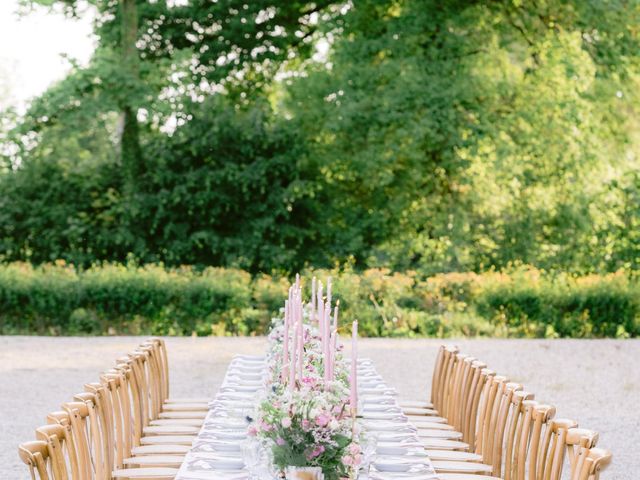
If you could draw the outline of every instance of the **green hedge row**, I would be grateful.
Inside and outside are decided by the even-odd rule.
[[[347,325],[355,318],[359,318],[362,334],[369,336],[423,336],[612,337],[638,336],[640,332],[640,284],[635,276],[623,272],[602,276],[555,275],[528,268],[523,268],[506,273],[452,273],[423,278],[414,272],[394,273],[381,269],[370,269],[358,273],[350,270],[314,271],[319,278],[333,277],[335,297],[340,300],[342,324]],[[187,267],[168,269],[160,265],[145,266],[108,264],[81,271],[61,262],[36,267],[23,263],[0,264],[0,334],[80,334],[247,335],[264,333],[272,316],[280,309],[287,290],[289,279],[268,275],[252,276],[241,270],[226,268],[210,268],[200,271]]]

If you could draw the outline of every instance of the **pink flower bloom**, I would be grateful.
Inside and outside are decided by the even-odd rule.
[[[249,426],[247,432],[249,436],[256,436],[258,432],[258,427],[254,425],[250,425],[252,426]]]
[[[323,427],[324,427],[330,422],[331,418],[328,414],[324,413],[320,413],[316,418],[315,421],[318,426]]]
[[[315,382],[315,379],[311,377],[303,377],[301,381],[304,385],[309,386],[314,386]]]
[[[287,428],[291,427],[292,422],[290,417],[284,417],[281,421],[281,423],[282,427]]]
[[[285,445],[286,442],[280,437],[279,436],[276,440],[276,444],[279,446],[281,446]]]
[[[319,456],[325,451],[325,447],[321,445],[315,447],[312,451],[307,454],[307,459],[310,460]]]
[[[308,431],[310,429],[311,425],[311,424],[307,419],[303,419],[301,423],[302,428],[304,431]]]

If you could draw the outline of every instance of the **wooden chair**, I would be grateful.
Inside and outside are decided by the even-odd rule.
[[[70,425],[65,426],[64,424],[47,424],[36,429],[36,438],[47,443],[48,450],[52,465],[53,478],[56,480],[66,480],[70,478],[77,480],[81,478],[79,471],[75,449],[70,449],[67,444],[71,436],[71,430]]]
[[[150,367],[147,371],[149,378],[149,384],[153,386],[153,393],[156,397],[155,403],[156,407],[149,422],[149,427],[162,427],[170,425],[193,427],[201,427],[208,411],[208,400],[204,398],[185,398],[173,399],[169,398],[169,370],[166,346],[164,340],[157,338],[151,338],[140,346],[149,353]],[[147,434],[168,434],[166,430],[150,429]],[[171,405],[168,409],[165,405]],[[173,434],[178,434],[175,430]]]
[[[580,428],[570,428],[567,432],[566,438],[567,450],[567,455],[569,462],[572,476],[576,475],[576,472],[580,471],[584,463],[585,457],[589,450],[595,448],[599,437],[598,433],[591,430]]]
[[[449,413],[446,423],[431,422],[431,416],[425,416],[421,417],[411,416],[412,421],[419,430],[421,436],[427,437],[469,441],[465,437],[464,431],[467,429],[468,419],[472,406],[467,400],[471,395],[477,384],[473,382],[475,376],[485,365],[471,357],[460,354],[456,354],[454,358],[454,366],[452,372],[452,382],[444,388],[451,389],[452,393],[448,397],[448,404],[445,408]]]
[[[512,423],[522,401],[534,397],[530,394],[521,393],[522,385],[506,382],[503,377],[495,377],[492,381],[496,386],[491,385],[485,389],[488,395],[496,394],[497,398],[494,402],[491,409],[485,408],[485,417],[478,420],[482,426],[478,433],[484,438],[484,442],[480,443],[475,453],[481,457],[482,461],[452,461],[434,460],[433,465],[437,473],[490,473],[499,478],[504,449],[504,441],[507,422]]]
[[[466,418],[462,418],[461,424],[466,432],[458,432],[458,439],[442,437],[442,435],[434,435],[433,431],[421,429],[422,422],[413,420],[418,428],[418,434],[421,438],[423,446],[430,452],[441,459],[452,460],[475,461],[481,460],[481,456],[474,452],[471,445],[474,436],[469,434],[476,429],[472,427],[476,422],[480,394],[488,380],[492,380],[495,376],[494,372],[485,369],[483,363],[474,361],[466,356],[458,356],[460,365],[471,370],[467,375],[457,375],[459,381],[465,379],[470,385],[460,388],[453,388],[466,392],[471,401],[457,400],[457,404],[446,408],[450,411],[464,408]],[[498,389],[488,390],[485,395],[495,395]],[[438,454],[439,451],[458,451],[461,453],[443,453]],[[498,381],[506,381],[505,377],[498,377]],[[477,377],[478,381],[472,381]],[[450,371],[454,371],[453,367]]]
[[[598,439],[598,432],[582,428],[577,428],[577,422],[566,419],[558,419],[550,422],[547,426],[536,464],[536,476],[541,479],[548,480],[558,480],[562,478],[564,469],[568,466],[572,480],[582,471],[584,462],[589,451],[595,447]]]
[[[169,381],[169,367],[167,350],[165,341],[162,339],[154,336],[142,345],[151,345],[157,353],[157,357],[160,369],[159,370],[159,381],[161,385],[161,398],[163,404],[198,404],[207,406],[210,399],[202,397],[190,398],[186,397],[176,398],[170,398],[169,393],[170,382]]]
[[[111,454],[117,447],[113,440],[115,435],[111,436],[108,431],[110,427],[107,415],[97,407],[97,396],[93,393],[85,392],[75,396],[75,401],[64,404],[63,408],[69,415],[80,475],[81,479],[107,480],[112,479],[128,480],[153,479],[172,480],[178,472],[177,468],[128,468],[112,470],[118,466],[108,463],[111,461],[115,462],[120,455]],[[114,423],[114,434],[116,428]],[[104,391],[99,392],[104,395]]]
[[[444,369],[444,363],[443,363],[446,347],[442,344],[439,348],[432,376],[430,399],[430,401],[416,400],[411,400],[400,402],[400,406],[406,409],[406,411],[413,411],[413,409],[433,409],[437,410],[436,403],[436,396],[439,392],[438,390],[440,386],[440,378]],[[457,353],[457,347],[453,347],[448,351],[454,351]]]
[[[100,382],[85,384],[85,392],[75,395],[73,401],[63,404],[63,410],[47,415],[48,424],[37,429],[36,434],[38,441],[20,445],[19,455],[30,468],[32,478],[59,480],[155,479],[172,480],[192,443],[208,411],[207,399],[169,399],[168,366],[165,343],[160,339],[150,339],[128,356],[118,359],[116,367],[100,376]]]
[[[176,468],[180,466],[186,454],[189,450],[194,437],[188,437],[188,441],[179,443],[170,442],[158,445],[139,445],[146,437],[142,436],[144,431],[142,415],[142,408],[135,402],[141,402],[141,393],[138,389],[139,383],[135,383],[136,376],[128,364],[121,364],[120,368],[104,375],[102,382],[112,386],[115,426],[114,433],[116,440],[114,447],[116,461],[114,466],[117,470],[125,467],[138,466],[169,467]],[[132,403],[131,398],[135,399]],[[122,474],[118,471],[118,475]]]
[[[70,415],[67,411],[56,411],[47,415],[47,425],[36,429],[36,437],[40,440],[45,441],[50,444],[57,441],[60,445],[60,449],[53,450],[59,452],[67,465],[67,469],[70,475],[73,480],[81,480],[83,475],[87,475],[87,470],[79,462],[79,455],[76,447],[71,424]],[[62,428],[63,431],[48,428],[48,425],[56,426]],[[57,436],[55,441],[48,439],[53,435]]]
[[[535,474],[533,470],[537,457],[542,436],[543,427],[549,423],[555,414],[555,407],[529,400],[522,402],[520,413],[512,448],[507,453],[502,471],[505,480],[522,480],[533,479]]]
[[[461,400],[463,411],[461,415],[462,419],[461,425],[462,437],[463,442],[459,442],[453,446],[447,443],[439,445],[434,445],[432,441],[427,447],[427,453],[433,460],[444,461],[482,461],[482,456],[474,452],[475,438],[475,433],[478,410],[478,406],[482,391],[487,380],[491,381],[495,373],[486,369],[484,363],[477,361],[468,362],[472,359],[464,359],[468,364],[469,371],[467,376],[468,384],[463,390],[463,395],[467,398]],[[459,443],[463,443],[467,446],[462,449],[459,448]],[[421,422],[416,422],[420,425],[425,425]]]
[[[612,462],[612,454],[607,450],[599,448],[592,448],[584,450],[584,460],[579,468],[571,478],[571,480],[598,480],[600,476],[601,471],[607,467]]]
[[[47,443],[43,441],[31,441],[19,445],[18,450],[19,456],[21,459],[29,468],[32,480],[56,480],[50,469],[51,465]]]
[[[138,407],[133,409],[134,422],[134,445],[158,445],[162,444],[173,445],[191,445],[199,431],[198,427],[187,425],[174,424],[151,426],[150,421],[157,418],[161,414],[156,390],[153,384],[149,382],[148,371],[153,368],[148,352],[135,352],[125,359],[120,359],[119,368],[130,369],[131,373],[130,383],[134,404]]]
[[[438,473],[438,479],[443,480],[492,480],[496,479],[515,480],[544,480],[535,469],[540,444],[542,439],[541,432],[544,424],[548,422],[555,412],[553,407],[546,405],[540,405],[532,400],[524,400],[532,395],[524,392],[514,392],[510,403],[513,414],[504,429],[500,428],[495,429],[494,443],[492,450],[493,461],[491,474],[477,474],[473,472]]]
[[[533,470],[533,476],[537,478],[560,479],[562,473],[567,447],[567,437],[569,429],[574,429],[578,426],[576,421],[567,419],[554,419],[547,424],[545,430],[544,438],[540,445],[540,449],[537,456],[537,461],[531,467]]]
[[[145,416],[151,419],[204,419],[209,409],[208,403],[165,403],[162,398],[163,384],[161,371],[165,371],[159,360],[158,349],[151,346],[145,346],[128,356],[134,360],[134,370],[140,383],[141,391],[144,397]]]
[[[459,378],[460,362],[468,356],[457,353],[457,348],[448,348],[442,347],[434,371],[434,386],[432,391],[433,401],[433,408],[429,408],[403,407],[403,413],[409,417],[411,421],[433,424],[442,424],[438,429],[449,429],[442,425],[447,424],[453,426],[450,416],[449,411],[454,408],[459,398],[454,392]]]

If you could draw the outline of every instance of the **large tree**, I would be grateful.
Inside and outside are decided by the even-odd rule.
[[[89,68],[80,68],[35,101],[13,136],[18,170],[0,181],[2,191],[0,235],[14,258],[122,259],[130,250],[143,260],[237,265],[254,270],[351,261],[360,266],[385,264],[395,268],[434,271],[502,267],[522,261],[549,268],[609,270],[638,264],[640,245],[637,234],[638,160],[637,107],[640,9],[637,0],[583,1],[356,0],[349,2],[204,1],[131,3],[138,16],[124,15],[124,2],[95,0],[99,46]],[[118,125],[137,128],[145,162],[119,168]],[[329,51],[311,56],[320,39]],[[72,14],[76,1],[49,0],[67,6]],[[67,186],[45,188],[49,177]],[[65,187],[79,191],[65,203]],[[125,54],[123,40],[136,24]],[[21,192],[33,202],[21,206]]]
[[[319,24],[318,15],[334,18],[340,15],[340,10],[332,6],[336,3],[326,0],[316,2],[238,1],[213,2],[202,0],[186,2],[131,0],[88,0],[95,13],[95,31],[100,42],[90,69],[95,81],[92,88],[103,90],[110,99],[105,105],[105,110],[116,104],[119,111],[116,146],[128,184],[134,191],[136,182],[145,169],[138,117],[142,114],[147,125],[153,128],[180,125],[189,118],[190,112],[185,111],[185,99],[202,101],[205,96],[218,92],[236,95],[239,101],[265,87],[284,61],[306,57],[312,50],[312,41]],[[76,16],[87,2],[75,0],[24,0],[24,3],[63,7],[67,15]],[[79,109],[83,108],[83,90],[77,90],[73,104]],[[45,115],[49,122],[57,116],[55,104],[50,115]]]
[[[397,268],[450,269],[477,269],[523,261],[547,267],[580,268],[593,263],[592,249],[602,233],[618,221],[596,206],[613,192],[607,182],[617,179],[627,184],[625,172],[638,167],[636,124],[640,41],[638,1],[584,2],[547,1],[540,2],[436,0],[358,0],[343,21],[341,33],[328,60],[307,69],[304,76],[293,82],[286,105],[290,117],[307,132],[311,161],[322,166],[332,203],[323,223],[338,227],[324,231],[338,256],[345,259],[352,252],[360,264],[385,262]],[[619,265],[604,260],[598,267]]]

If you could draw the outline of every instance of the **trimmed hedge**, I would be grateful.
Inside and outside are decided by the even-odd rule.
[[[635,276],[622,272],[601,276],[594,275],[579,277],[546,273],[530,268],[523,268],[509,272],[451,273],[424,278],[415,272],[395,273],[382,269],[371,269],[357,273],[350,270],[314,271],[319,278],[334,277],[334,297],[340,300],[342,324],[347,326],[353,318],[359,318],[362,334],[368,336],[405,336],[600,337],[634,337],[640,334],[640,284]],[[159,265],[131,265],[107,264],[80,271],[62,262],[35,267],[24,263],[0,264],[0,334],[81,334],[252,335],[265,333],[271,317],[277,313],[285,297],[289,280],[278,276],[260,275],[252,278],[246,271],[230,268],[209,268],[199,271],[189,267],[169,269]]]

